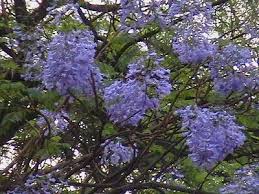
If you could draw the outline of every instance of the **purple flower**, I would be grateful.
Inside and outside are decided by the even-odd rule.
[[[172,4],[169,11],[168,17],[174,18],[177,17],[181,17],[182,21],[177,24],[172,26],[175,31],[175,35],[173,39],[173,43],[172,46],[175,53],[178,54],[181,63],[190,64],[194,65],[203,63],[210,58],[215,54],[217,50],[217,46],[211,43],[209,38],[211,33],[213,29],[213,22],[212,17],[213,9],[211,3],[207,3],[203,1],[197,0],[199,1],[177,1]]]
[[[154,98],[150,98],[146,93],[146,86],[139,81],[135,80],[130,80],[126,82],[120,81],[116,81],[110,86],[105,89],[104,93],[105,105],[112,121],[121,125],[130,125],[137,126],[138,122],[144,117],[146,111],[149,109],[157,108],[158,104],[158,100]]]
[[[69,33],[59,33],[51,42],[48,47],[48,57],[45,65],[43,69],[43,81],[47,89],[56,89],[60,94],[64,95],[68,94],[70,90],[82,92],[88,96],[92,96],[95,92],[94,90],[98,91],[101,84],[102,76],[98,68],[95,64],[94,58],[95,56],[95,49],[96,45],[93,40],[93,35],[88,31],[74,31]]]
[[[250,38],[253,39],[258,43],[259,33],[259,28],[258,26],[254,26],[249,24],[244,26],[244,30],[248,35],[249,33]]]
[[[213,57],[209,65],[211,72],[211,76],[214,82],[214,89],[222,94],[227,95],[232,92],[241,92],[247,89],[251,89],[255,88],[258,84],[258,71],[256,66],[252,65],[253,61],[252,52],[247,48],[243,48],[237,45],[229,44],[221,50],[219,50],[217,54]]]
[[[210,169],[219,161],[223,160],[229,154],[233,153],[235,149],[243,144],[245,140],[245,135],[242,133],[243,127],[239,126],[235,121],[235,117],[231,115],[224,111],[214,111],[207,108],[202,108],[190,106],[185,107],[187,108],[179,109],[177,113],[182,119],[182,127],[189,130],[184,134],[187,138],[187,144],[189,147],[190,152],[189,155],[193,162],[197,165],[206,169]]]
[[[47,8],[48,13],[47,17],[53,18],[49,20],[52,25],[58,26],[64,22],[64,18],[69,14],[75,21],[81,21],[81,19],[77,11],[79,4],[77,3],[72,3],[72,1],[67,1],[66,4],[65,4],[61,6],[57,4],[57,2],[49,3],[54,5],[51,5],[53,6]]]
[[[211,25],[211,16],[214,11],[214,10],[211,3],[203,0],[176,0],[169,4],[169,7],[168,12],[166,16],[166,20],[170,23],[166,24],[169,25],[174,22],[175,19],[179,18],[183,19],[184,23],[188,22],[192,23],[195,19],[196,21],[194,22],[200,22],[200,24],[207,25]]]
[[[141,29],[142,28],[153,22],[164,23],[164,18],[165,14],[163,13],[162,8],[163,8],[168,4],[166,0],[154,0],[150,1],[138,0],[121,0],[120,3],[120,9],[119,11],[121,24],[121,28],[125,31],[133,30],[134,32]]]
[[[140,120],[144,117],[146,112],[150,109],[154,109],[158,108],[160,100],[171,92],[172,88],[170,81],[170,71],[156,65],[156,67],[150,70],[144,67],[145,59],[144,57],[135,63],[129,65],[129,69],[125,80],[116,81],[111,85],[105,88],[104,93],[105,106],[107,110],[109,116],[112,121],[121,125],[128,125],[137,126]],[[155,60],[155,64],[160,60]]]
[[[248,165],[242,168],[235,172],[235,175],[233,181],[228,184],[220,189],[220,194],[230,194],[234,193],[250,194],[255,194],[259,193],[259,173],[258,168],[259,170],[259,165],[258,163],[254,163],[256,164]]]
[[[181,63],[188,64],[200,64],[205,62],[206,60],[210,58],[215,54],[217,50],[216,51],[217,46],[210,43],[208,39],[198,32],[193,33],[186,30],[184,31],[186,32],[180,32],[174,37],[173,46],[174,51],[179,55],[179,59]]]
[[[37,81],[41,80],[42,64],[44,64],[46,51],[46,48],[49,41],[48,40],[45,36],[44,34],[44,30],[43,25],[39,24],[29,31],[29,32],[18,26],[17,25],[14,29],[14,37],[11,41],[13,46],[17,51],[22,48],[23,49],[22,51],[25,55],[24,63],[25,71],[22,75],[22,77],[26,80],[30,80]]]
[[[41,175],[35,174],[37,175],[31,175],[27,178],[26,182],[22,185],[19,185],[15,187],[16,188],[11,191],[7,191],[7,194],[48,194],[59,193],[60,191],[61,190],[57,187],[59,186],[63,186],[65,185],[65,182],[58,180],[55,178],[53,178],[51,174],[45,175]],[[57,182],[59,182],[63,183],[62,185],[61,184]]]
[[[45,118],[42,116],[37,120],[37,124],[41,127],[45,128],[46,130],[46,134],[50,133],[49,132],[49,127],[46,120],[47,119],[50,125],[51,129],[51,134],[53,135],[57,135],[58,133],[62,133],[66,131],[68,128],[69,123],[67,120],[69,117],[68,113],[62,110],[59,112],[53,112],[46,110],[42,110],[40,111],[45,117]]]
[[[116,166],[121,164],[130,162],[137,154],[137,150],[134,147],[130,146],[125,146],[121,143],[122,139],[118,138],[114,139],[116,140],[112,140],[108,139],[101,145],[104,146],[103,154],[102,156],[101,163],[107,165],[116,165]]]

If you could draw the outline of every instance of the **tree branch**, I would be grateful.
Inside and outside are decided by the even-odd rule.
[[[5,43],[1,42],[0,43],[0,49],[3,51],[15,60],[17,57],[17,53],[8,47],[7,47]]]
[[[29,18],[30,18],[26,7],[26,3],[25,0],[15,0],[14,3],[14,8],[16,21],[21,24],[23,24],[27,26],[27,25],[31,23]]]
[[[114,58],[114,60],[112,64],[112,66],[116,67],[117,64],[121,56],[132,46],[137,43],[145,40],[145,39],[153,36],[160,32],[160,29],[158,28],[145,34],[136,38],[135,38],[131,41],[125,44],[120,50]]]
[[[214,2],[213,1],[212,6],[217,6],[225,3],[229,1],[230,0],[219,0]]]
[[[40,3],[38,8],[33,11],[30,15],[30,16],[33,20],[33,24],[35,25],[40,21],[46,16],[48,12],[47,11],[48,6],[49,8],[50,2],[49,0],[42,0],[42,2]]]
[[[85,9],[87,9],[92,11],[103,12],[107,13],[108,12],[114,12],[118,10],[120,6],[120,4],[113,4],[103,5],[93,4],[86,2],[80,2],[80,6]]]
[[[129,190],[135,190],[133,189],[141,190],[153,188],[154,189],[160,188],[167,189],[173,191],[178,191],[188,193],[197,193],[197,191],[196,190],[181,186],[177,185],[170,184],[166,184],[154,182],[149,182],[147,183],[137,183],[125,185],[120,187],[116,188],[116,192],[112,191],[108,194],[116,194],[116,193],[119,189],[121,192]],[[199,191],[199,194],[215,194],[215,193],[203,191]]]

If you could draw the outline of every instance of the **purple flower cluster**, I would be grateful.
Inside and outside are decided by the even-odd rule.
[[[143,64],[146,58],[143,58],[133,64],[130,64],[128,72],[125,80],[116,81],[110,86],[105,88],[104,93],[105,106],[112,121],[121,125],[129,125],[136,126],[138,123],[144,116],[147,110],[152,109],[158,108],[160,100],[171,92],[172,87],[170,83],[170,72],[162,67],[157,65],[152,70],[148,70]]]
[[[196,20],[196,21],[200,20],[200,16],[202,15],[206,17],[210,17],[213,10],[211,4],[203,0],[184,0],[180,1],[176,0],[177,1],[157,0],[148,1],[140,0],[120,0],[120,9],[119,11],[122,28],[127,31],[131,30],[135,31],[153,22],[157,23],[160,27],[164,28],[171,28],[179,18],[186,20],[192,21]],[[204,22],[205,25],[208,22]]]
[[[116,165],[116,166],[121,164],[130,162],[133,158],[137,156],[137,149],[136,149],[131,146],[125,146],[121,143],[121,139],[119,138],[114,139],[116,140],[112,140],[108,139],[101,145],[104,146],[103,154],[102,156],[101,163],[107,165]]]
[[[158,182],[169,183],[169,185],[172,180],[175,181],[177,181],[183,179],[185,177],[183,173],[180,169],[170,166],[172,167],[169,167],[161,173],[159,172],[159,175],[161,176],[157,176],[158,174],[154,175],[154,178],[151,178]]]
[[[189,64],[200,64],[205,62],[209,58],[213,56],[217,50],[217,46],[211,43],[209,39],[209,35],[213,28],[213,24],[212,15],[213,11],[211,3],[206,3],[203,1],[179,1],[173,3],[169,11],[168,17],[172,17],[173,18],[177,16],[184,20],[178,24],[174,26],[175,34],[172,45],[175,52],[179,55],[179,59],[182,63]]]
[[[53,18],[53,20],[50,20],[50,23],[57,26],[60,25],[64,17],[68,15],[72,16],[75,19],[79,19],[80,17],[78,16],[77,9],[80,6],[76,3],[72,3],[72,1],[66,3],[66,4],[60,7],[60,6],[57,5],[59,4],[53,3],[53,6],[49,7],[48,6],[47,12],[48,10],[48,16]]]
[[[203,22],[204,25],[211,25],[210,23],[206,24],[204,20],[205,19],[210,22],[212,21],[206,19],[211,19],[211,15],[213,12],[212,4],[209,2],[202,0],[175,0],[168,6],[170,6],[167,15],[168,21],[172,21],[176,19],[177,18],[182,18],[185,22],[188,21],[199,22]],[[203,20],[200,19],[203,18]]]
[[[68,128],[69,123],[67,119],[69,118],[69,114],[62,110],[59,112],[51,112],[47,110],[41,110],[40,112],[46,117],[40,116],[42,117],[38,118],[37,123],[39,126],[44,128],[45,129],[45,134],[48,135],[50,131],[49,130],[49,126],[51,129],[51,134],[54,135],[65,132]],[[50,126],[47,125],[49,124]],[[48,120],[48,124],[47,122]]]
[[[123,81],[116,81],[110,86],[105,89],[104,93],[105,105],[111,120],[116,123],[118,123],[121,125],[130,125],[137,126],[138,122],[143,118],[145,113],[148,109],[152,109],[157,107],[158,103],[158,99],[148,97],[145,85],[139,81],[135,80],[129,80],[125,82]]]
[[[236,170],[235,176],[233,181],[220,189],[220,194],[255,194],[259,193],[259,163],[254,164],[250,165],[244,167],[237,171]]]
[[[165,0],[154,0],[150,1],[138,0],[121,0],[120,3],[120,7],[121,7],[119,11],[121,24],[122,29],[126,31],[133,30],[135,31],[155,21],[159,22],[163,22],[165,13],[163,15],[162,8],[167,5],[167,1]]]
[[[50,174],[48,175],[43,175],[43,176],[36,174],[38,175],[31,175],[27,178],[26,182],[22,185],[17,186],[14,190],[10,191],[7,191],[7,194],[49,194],[58,193],[59,191],[59,189],[57,187],[58,184],[56,179],[51,176]],[[61,181],[61,184],[64,185],[66,183]]]
[[[25,80],[37,80],[37,81],[41,80],[41,76],[42,66],[44,64],[45,60],[46,48],[48,43],[48,39],[46,38],[44,34],[44,30],[43,26],[39,25],[38,25],[29,31],[25,31],[22,27],[16,26],[13,30],[13,36],[11,40],[11,43],[15,50],[20,51],[19,49],[22,49],[22,51],[25,55],[25,64],[24,62],[25,71],[22,76],[23,76]]]
[[[26,67],[25,72],[22,76],[27,80],[34,80],[38,81],[42,80],[42,66],[44,66],[46,62],[46,52],[48,49],[49,39],[47,38],[43,27],[38,24],[33,30],[33,32],[28,32],[24,31],[21,27],[16,27],[14,30],[14,34],[15,36],[13,40],[13,45],[16,45],[16,49],[23,48],[23,52],[25,52],[25,62],[24,67]],[[61,7],[57,6],[57,3],[53,3],[54,5],[48,8],[48,15],[46,16],[52,25],[59,26],[62,20],[66,15],[70,14],[70,16],[74,16],[75,20],[81,21],[77,13],[77,4],[69,3],[66,5]],[[21,44],[25,44],[22,47]],[[74,13],[73,15],[70,13]]]
[[[257,44],[259,40],[258,41],[259,37],[259,27],[257,26],[255,26],[247,24],[247,25],[244,26],[244,31],[248,34],[249,34],[250,37],[249,38],[256,40]]]
[[[224,111],[213,111],[207,108],[203,108],[188,106],[186,108],[178,110],[176,114],[179,114],[182,119],[182,127],[189,130],[184,134],[187,138],[187,144],[189,148],[190,152],[189,156],[195,164],[206,169],[211,169],[218,161],[222,161],[228,154],[233,153],[235,148],[239,147],[243,144],[245,140],[245,136],[242,131],[243,127],[239,126],[235,121],[235,117],[231,115]]]
[[[92,32],[85,30],[83,31],[79,30],[68,33],[59,33],[51,42],[48,47],[48,55],[46,63],[43,69],[43,81],[47,89],[55,89],[62,95],[66,95],[72,90],[82,92],[88,96],[92,96],[97,91],[101,84],[102,76],[99,70],[94,61],[96,44],[94,42]]]
[[[216,52],[217,50],[217,46],[209,42],[209,41],[203,34],[199,32],[194,29],[185,29],[185,30],[177,32],[177,33],[173,40],[173,47],[174,51],[178,54],[180,62],[186,64],[194,64],[192,65],[204,63],[207,59],[211,58]]]
[[[240,92],[248,88],[253,88],[256,86],[256,82],[258,82],[258,76],[257,78],[258,72],[257,68],[252,64],[253,60],[252,59],[252,55],[251,51],[247,48],[243,48],[237,45],[233,44],[229,44],[223,48],[214,56],[209,65],[211,72],[211,76],[214,82],[214,89],[222,94],[227,95],[232,92]]]
[[[154,87],[157,98],[161,99],[170,93],[172,89],[172,87],[170,83],[170,71],[161,67],[161,63],[164,59],[160,57],[154,52],[150,52],[147,56],[141,58],[135,63],[129,64],[128,68],[128,72],[126,76],[126,79],[131,80],[139,80],[145,83],[147,89],[149,87]],[[150,65],[151,61],[153,62],[154,66],[152,69],[147,68],[143,65],[146,63],[150,63],[146,66]]]

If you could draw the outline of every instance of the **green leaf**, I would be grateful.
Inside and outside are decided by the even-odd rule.
[[[3,68],[5,70],[18,70],[19,69],[18,65],[14,62],[12,61],[14,60],[4,60],[0,62],[1,64],[1,68]]]
[[[185,177],[189,184],[196,187],[201,183],[202,183],[207,174],[207,172],[202,169],[199,168],[195,166],[194,165],[190,159],[189,158],[183,161],[182,168],[184,172]]]
[[[50,110],[54,109],[55,108],[55,104],[60,98],[59,94],[58,93],[54,91],[50,91],[44,92],[34,89],[28,89],[27,91],[30,98],[42,105],[46,108]]]
[[[162,146],[158,145],[152,145],[150,149],[152,152],[162,154],[164,152],[164,148]]]
[[[104,136],[109,136],[115,134],[116,132],[117,131],[112,123],[106,123],[104,126],[103,131],[102,132]]]
[[[115,76],[117,73],[111,65],[108,65],[104,63],[100,63],[99,67],[100,67],[101,72],[104,73],[104,74],[109,76],[110,77]]]
[[[63,139],[59,136],[55,136],[45,142],[44,144],[44,148],[38,151],[38,154],[37,152],[36,157],[43,157],[47,156],[47,157],[51,156],[55,156],[60,154],[64,151],[63,150],[70,148],[70,145],[67,143],[61,143],[59,142]]]
[[[4,80],[3,82],[1,79],[0,84],[0,93],[8,93],[8,96],[14,96],[18,94],[21,94],[21,92],[24,92],[26,88],[24,84],[21,82],[13,82]]]
[[[53,136],[52,138],[51,136],[51,141],[56,142],[60,142],[61,139],[63,139],[59,136]]]
[[[238,117],[238,121],[243,125],[250,128],[258,128],[259,122],[259,113],[257,110],[255,114],[256,115],[239,115]]]
[[[0,129],[0,136],[5,135],[12,132],[15,128],[15,126],[22,126],[22,124],[25,124],[26,120],[27,115],[28,117],[28,113],[25,111],[21,110],[19,111],[11,112],[4,115],[2,119],[1,118]]]
[[[64,32],[68,32],[72,31],[76,29],[84,29],[85,27],[84,25],[71,17],[67,17],[62,23],[60,27],[59,26],[59,30]]]

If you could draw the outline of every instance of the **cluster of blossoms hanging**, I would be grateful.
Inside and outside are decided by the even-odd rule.
[[[206,169],[211,169],[217,162],[221,161],[229,154],[233,153],[234,149],[240,147],[244,142],[246,138],[242,131],[244,128],[235,123],[235,117],[224,111],[214,111],[207,108],[202,108],[191,106],[186,107],[175,112],[182,118],[182,127],[189,130],[183,134],[187,137],[187,144],[189,148],[190,152],[189,156],[195,164],[202,167]]]
[[[18,25],[14,30],[14,38],[12,38],[12,46],[17,48],[24,47],[23,52],[25,51],[25,62],[24,67],[26,67],[26,70],[23,76],[26,80],[37,81],[42,80],[42,73],[41,75],[42,68],[46,62],[46,55],[47,51],[52,45],[49,40],[49,38],[46,33],[44,27],[40,25],[35,26],[34,28],[29,31],[25,31],[23,28]],[[60,8],[56,2],[50,2],[51,7],[48,7],[47,12],[48,10],[48,19],[50,22],[50,24],[58,26],[61,25],[62,19],[68,14],[72,15],[75,20],[82,21],[78,15],[77,10],[79,6],[78,4],[70,3]],[[25,44],[28,46],[20,46]],[[83,32],[82,36],[86,35]],[[88,39],[91,40],[91,38]]]
[[[67,1],[69,2],[65,5],[61,7],[59,7],[57,3],[51,2],[49,2],[51,6],[47,8],[49,18],[51,18],[50,23],[57,26],[61,24],[64,17],[69,15],[73,17],[76,21],[81,21],[81,19],[78,13],[79,4],[77,3],[73,3],[73,1]]]
[[[143,27],[144,27],[153,22],[158,22],[162,26],[166,25],[164,23],[165,15],[163,12],[163,8],[167,7],[168,4],[166,0],[154,0],[150,1],[140,0],[121,0],[120,5],[121,9],[119,10],[121,25],[121,29],[125,31],[130,31],[130,30],[134,32],[138,31]]]
[[[220,189],[220,194],[245,194],[254,194],[259,193],[259,163],[255,163],[255,164],[248,165],[236,171],[234,179],[232,182]]]
[[[180,1],[173,3],[169,11],[169,15],[171,18],[180,17],[183,21],[172,27],[175,31],[175,35],[173,39],[173,44],[172,44],[174,52],[178,54],[180,61],[185,64],[191,64],[195,65],[204,63],[208,59],[214,55],[218,47],[210,42],[209,36],[213,29],[213,22],[212,17],[213,9],[211,3],[206,2],[202,1]]]
[[[156,109],[159,107],[159,101],[171,92],[172,87],[170,83],[170,72],[159,65],[162,59],[156,57],[153,52],[147,56],[128,66],[128,72],[123,80],[116,81],[111,85],[104,89],[104,94],[105,106],[112,121],[121,125],[128,125],[137,126],[140,120],[144,118],[147,110]],[[215,165],[218,161],[222,160],[237,147],[243,144],[245,138],[242,132],[239,131],[243,128],[235,124],[233,117],[224,112],[210,112],[209,109],[194,109],[188,108],[177,111],[183,119],[183,126],[191,130],[186,136],[188,138],[187,143],[190,149],[190,156],[196,164],[205,168],[209,169]],[[62,74],[58,73],[54,75],[49,73],[55,73],[53,69],[48,69],[48,67],[55,67],[47,64],[44,72],[46,83],[50,83],[49,89],[55,88],[62,94],[66,94],[69,89],[76,88],[82,90],[83,86],[87,94],[93,94],[93,90],[92,86],[100,85],[101,79],[101,75],[94,63],[94,50],[95,46],[92,45],[93,41],[88,42],[88,47],[85,45],[80,45],[82,42],[79,36],[72,35],[82,33],[77,31],[68,35],[62,34],[62,39],[67,41],[64,45],[71,50],[71,56],[67,66],[61,63],[61,58],[59,57],[59,62],[55,62],[55,65],[60,65],[60,70]],[[134,153],[128,147],[127,149],[117,142],[105,147],[104,155],[102,161],[104,163],[117,164],[122,161],[123,163],[129,161],[131,157],[125,158],[123,153]],[[55,119],[51,122],[52,126],[62,131],[67,127],[67,123],[60,122],[62,119],[59,114],[54,115],[47,114]],[[49,53],[49,62],[57,56],[63,55],[63,43],[60,51],[58,40],[53,44],[54,54]],[[80,66],[79,70],[70,66],[75,61]],[[148,61],[153,63],[151,68],[144,65]],[[86,77],[85,81],[78,80],[79,77]],[[229,127],[227,131],[224,130],[229,123],[233,123]],[[225,121],[217,124],[217,120]],[[50,85],[57,82],[56,86]],[[214,57],[219,60],[221,57]],[[251,59],[248,55],[246,59]],[[92,82],[88,78],[93,78]],[[113,149],[112,154],[108,154]],[[51,79],[59,80],[56,82]],[[44,122],[43,117],[40,121]],[[64,70],[63,66],[68,69]],[[65,37],[69,35],[73,37]],[[63,77],[58,77],[63,74]],[[116,145],[118,149],[115,149]]]
[[[221,49],[215,42],[215,36],[211,35],[216,33],[214,27],[213,13],[215,12],[211,2],[202,0],[167,1],[130,1],[121,1],[121,7],[120,12],[121,24],[123,28],[136,30],[148,25],[150,23],[156,23],[161,27],[172,28],[175,33],[172,44],[173,50],[178,56],[180,61],[185,64],[201,64],[209,62],[212,73],[212,78],[214,81],[216,91],[217,91],[223,94],[230,93],[233,88],[237,79],[237,73],[242,82],[237,90],[239,92],[243,86],[250,87],[252,84],[247,82],[254,82],[256,73],[255,71],[255,67],[251,67],[251,62],[246,64],[251,68],[243,68],[233,75],[232,74],[230,69],[224,67],[227,63],[227,61],[222,61],[222,64],[218,64],[214,67],[210,64],[215,64],[218,60],[214,56],[224,55],[221,50],[229,49],[229,45]],[[229,69],[226,73],[230,75],[226,77],[223,76],[215,78],[215,68],[218,72],[219,69]],[[248,33],[253,37],[251,38],[257,37],[255,31],[251,27]],[[252,60],[251,53],[247,53],[246,59]],[[232,47],[239,53],[237,46],[233,45]],[[247,73],[251,73],[251,69],[253,71],[252,75],[247,76]],[[244,65],[243,63],[239,63],[238,66]],[[130,21],[126,19],[130,17]],[[248,52],[244,50],[240,52]],[[221,87],[225,84],[225,88]]]
[[[179,1],[171,3],[167,14],[163,15],[169,22],[180,17],[183,21],[176,25],[176,34],[173,43],[173,49],[179,55],[179,59],[182,63],[195,64],[201,64],[210,60],[209,65],[216,90],[224,94],[233,91],[239,91],[246,87],[251,79],[247,79],[246,73],[251,70],[244,65],[251,62],[251,52],[247,49],[241,49],[237,46],[233,45],[229,45],[221,50],[209,41],[208,36],[212,31],[212,15],[213,10],[211,4],[200,1]],[[151,53],[128,66],[128,72],[123,80],[119,80],[104,89],[103,97],[106,109],[111,121],[122,126],[137,126],[144,117],[148,110],[157,109],[162,99],[171,92],[172,88],[170,81],[170,71],[163,68],[160,64],[162,60]],[[80,91],[88,96],[94,95],[101,87],[102,76],[94,61],[96,44],[94,43],[92,33],[86,31],[75,31],[68,33],[60,33],[49,43],[47,59],[43,69],[43,80],[47,89],[56,89],[61,95],[66,95],[72,90]],[[215,112],[206,109],[192,108],[188,107],[178,111],[183,120],[183,127],[190,129],[190,132],[186,133],[187,140],[190,150],[190,156],[196,164],[205,168],[209,169],[215,165],[218,161],[222,160],[237,147],[243,144],[245,138],[241,130],[243,128],[234,123],[234,117],[223,111]],[[148,12],[143,12],[142,8],[146,7],[145,3],[141,1],[122,1],[122,8],[120,13],[123,20],[129,16],[133,10],[139,10],[135,13],[145,14],[143,21],[137,18],[135,19],[144,25],[156,19]],[[103,163],[109,162],[116,165],[119,161],[125,162],[130,160],[115,152],[119,150],[114,148],[117,146],[123,150],[121,144],[117,142],[105,147],[106,156],[110,151],[113,148],[112,158],[107,159],[104,153]],[[48,113],[49,117],[53,117],[51,125],[61,131],[67,127],[67,123],[60,122],[62,115]],[[147,5],[155,10],[159,7],[161,2],[153,1]],[[235,67],[239,70],[234,73],[229,73],[229,67]],[[240,84],[236,83],[235,80],[243,81],[246,83]],[[152,61],[151,66],[144,63]],[[229,123],[228,130],[224,130]],[[137,27],[142,27],[138,23]],[[217,123],[218,119],[222,123]],[[226,68],[222,68],[225,64]]]
[[[211,72],[211,76],[214,82],[214,86],[215,90],[223,94],[227,95],[232,92],[241,92],[247,89],[255,89],[258,84],[258,71],[257,67],[253,65],[253,59],[251,50],[247,48],[244,48],[234,44],[229,44],[217,52],[213,57],[209,65]]]
[[[259,40],[258,41],[259,37],[259,28],[258,26],[246,25],[243,27],[245,32],[249,35],[251,39],[254,39],[252,40],[256,43],[254,44],[258,44]]]
[[[7,194],[48,194],[59,193],[60,191],[60,189],[58,189],[57,185],[65,185],[67,184],[63,181],[57,180],[58,179],[51,177],[53,176],[49,174],[47,175],[41,175],[35,174],[37,175],[31,175],[27,178],[25,183],[22,185],[15,187],[15,189],[11,191],[8,191]]]
[[[101,84],[102,76],[98,67],[96,66],[94,61],[96,44],[94,43],[94,39],[92,33],[86,30],[79,30],[68,33],[60,33],[56,36],[52,40],[48,47],[48,56],[45,64],[43,68],[43,81],[47,89],[54,89],[58,91],[61,95],[65,95],[72,91],[77,91],[83,93],[88,96],[92,96],[96,93]]]
[[[212,34],[216,32],[214,28],[212,14],[214,11],[210,2],[199,1],[180,1],[172,4],[169,13],[181,17],[182,21],[172,27],[175,31],[175,35],[173,39],[173,50],[178,56],[181,63],[194,65],[197,64],[208,64],[212,79],[214,83],[214,89],[218,92],[224,95],[228,95],[232,92],[241,92],[247,89],[255,89],[258,84],[258,69],[256,65],[253,65],[253,56],[251,50],[234,44],[230,44],[222,47],[218,46],[213,39]]]
[[[57,135],[57,134],[65,132],[68,128],[69,122],[68,123],[69,116],[70,115],[66,112],[62,110],[59,112],[53,112],[46,110],[40,110],[41,114],[44,115],[39,118],[38,118],[37,122],[38,126],[45,129],[45,135],[47,135],[50,133],[53,135]]]
[[[31,29],[26,31],[23,27],[22,27],[18,25],[14,28],[10,43],[13,48],[18,52],[22,52],[24,53],[25,63],[24,62],[25,71],[22,76],[26,80],[30,80],[37,81],[41,80],[41,79],[42,64],[44,63],[47,46],[49,42],[45,35],[44,29],[42,25],[38,25]]]
[[[182,63],[187,64],[191,64],[195,65],[196,64],[200,64],[204,63],[208,59],[213,56],[216,52],[217,47],[215,45],[211,44],[209,40],[205,39],[205,35],[201,34],[197,29],[193,28],[184,28],[184,30],[182,31],[178,31],[173,41],[173,48],[175,52],[179,55],[179,59]]]
[[[126,125],[137,126],[140,120],[144,117],[147,110],[152,109],[158,109],[160,100],[171,92],[172,87],[170,83],[170,72],[159,65],[161,59],[151,59],[155,57],[151,54],[128,66],[128,72],[125,80],[116,81],[110,86],[105,88],[104,94],[105,106],[112,121],[121,125]],[[151,60],[155,60],[154,64],[155,66],[150,70],[144,66],[144,62]]]
[[[119,11],[121,28],[126,31],[134,31],[132,32],[140,31],[142,28],[155,23],[162,28],[171,28],[180,20],[184,20],[188,19],[190,21],[197,17],[202,15],[206,17],[210,17],[213,10],[211,4],[203,0],[185,0],[181,1],[161,0],[120,0],[120,7]]]
[[[252,60],[251,50],[232,44],[220,48],[208,38],[213,29],[212,15],[213,9],[211,4],[204,1],[175,1],[171,3],[163,1],[152,1],[148,3],[141,1],[121,1],[120,17],[122,27],[127,30],[132,29],[138,29],[152,22],[158,22],[160,27],[169,27],[177,18],[182,20],[173,27],[175,34],[172,44],[173,50],[178,56],[181,63],[194,65],[207,63],[214,83],[214,89],[223,94],[242,91],[246,88],[255,88],[257,84],[257,72],[251,64]],[[161,66],[162,59],[152,52],[149,55],[141,58],[134,63],[128,64],[128,71],[125,78],[114,82],[103,90],[104,105],[110,120],[121,126],[137,126],[149,110],[157,110],[162,99],[172,91],[172,86],[170,82],[170,71]],[[63,96],[75,91],[88,96],[92,96],[101,91],[103,77],[95,62],[95,50],[97,45],[91,32],[87,30],[79,30],[75,31],[58,33],[48,45],[46,62],[39,61],[43,64],[42,80],[47,89],[57,91]],[[190,152],[189,156],[196,165],[206,169],[211,169],[218,162],[224,160],[227,155],[233,153],[235,149],[241,146],[245,140],[245,136],[242,132],[243,128],[236,123],[235,117],[224,111],[189,106],[177,111],[182,120],[182,127],[188,130],[184,132]],[[117,166],[131,161],[138,154],[135,146],[123,145],[120,137],[113,140],[109,139],[102,144],[103,150],[101,164]],[[69,124],[67,120],[70,116],[63,111],[57,113],[44,110],[40,112],[45,116],[39,118],[36,124],[46,129],[47,134],[57,135],[67,130]],[[37,175],[29,177],[24,185],[8,193],[49,193],[53,193],[51,185],[56,180],[49,178],[48,183],[45,177]],[[254,185],[258,186],[258,179],[246,175],[238,184],[234,183],[220,190],[224,194],[230,190],[238,192],[241,184],[250,185],[250,190],[256,190]],[[163,3],[168,6],[167,11],[163,12]],[[129,16],[133,17],[134,23],[126,20]],[[29,51],[28,57],[32,56]]]
[[[116,166],[121,165],[121,164],[130,162],[133,158],[137,156],[137,149],[132,146],[126,146],[122,144],[122,140],[121,138],[117,138],[114,140],[109,139],[104,142],[101,146],[104,146],[103,155],[102,153],[101,163],[107,165],[114,165]]]

